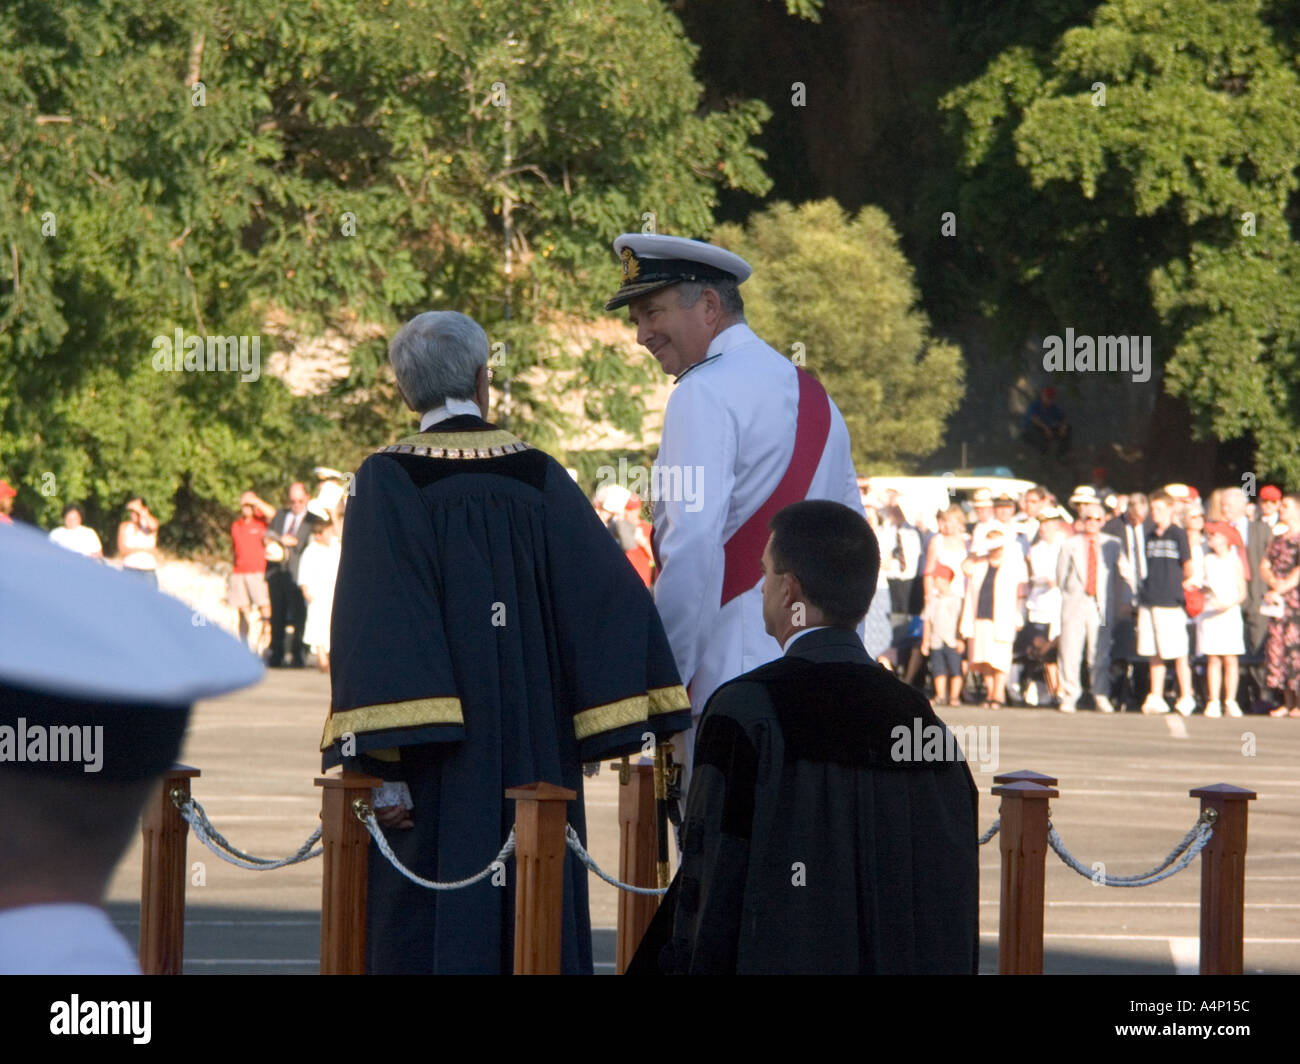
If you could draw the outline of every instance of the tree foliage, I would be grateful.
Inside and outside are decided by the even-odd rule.
[[[1295,235],[1300,96],[1295,31],[1261,0],[1116,0],[1096,6],[1088,25],[1069,28],[1044,45],[1016,44],[999,53],[980,76],[949,95],[944,103],[961,144],[960,271],[971,279],[986,312],[999,318],[1008,338],[1074,327],[1080,333],[1150,334],[1170,392],[1185,398],[1203,434],[1226,440],[1253,435],[1259,473],[1300,482],[1300,260]]]
[[[883,211],[867,206],[851,219],[832,199],[795,206],[782,203],[751,216],[745,227],[720,226],[718,241],[754,265],[753,277],[743,286],[747,318],[757,333],[782,352],[801,362],[822,381],[846,418],[857,468],[874,472],[896,471],[937,448],[948,419],[963,395],[964,370],[959,349],[930,336],[928,319],[919,308],[911,267],[899,249],[897,235]]]
[[[527,369],[565,367],[593,389],[587,409],[624,427],[640,425],[641,408],[626,397],[640,370],[602,365],[599,347],[565,356],[551,339],[556,319],[590,319],[618,280],[608,242],[648,217],[663,231],[708,232],[717,188],[767,189],[758,153],[749,146],[767,111],[754,100],[699,114],[693,48],[662,4],[626,0],[230,0],[203,6],[177,0],[13,0],[0,11],[0,468],[20,488],[19,506],[48,524],[69,499],[88,500],[101,528],[129,493],[143,492],[163,520],[177,516],[193,536],[230,508],[250,481],[272,492],[316,461],[350,464],[406,420],[382,374],[385,339],[402,319],[426,308],[456,308],[480,320],[504,357],[496,381],[510,380],[511,427],[538,444],[553,446],[565,425],[552,396]],[[262,375],[155,372],[152,341],[179,328],[191,335],[261,336]],[[351,377],[324,399],[293,397],[265,368],[272,351],[326,332],[350,343]],[[510,220],[511,274],[504,274],[507,212]]]

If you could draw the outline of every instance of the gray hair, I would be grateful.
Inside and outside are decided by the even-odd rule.
[[[488,338],[482,327],[465,315],[453,311],[431,312],[420,314],[405,324],[394,337],[389,347],[389,356],[402,397],[413,411],[421,413],[442,405],[449,399],[474,399],[479,368],[486,365],[489,353]]]
[[[745,322],[743,300],[739,291],[739,284],[734,281],[721,280],[705,282],[683,282],[678,285],[680,306],[686,310],[694,307],[705,290],[712,289],[718,293],[722,311],[733,323]]]

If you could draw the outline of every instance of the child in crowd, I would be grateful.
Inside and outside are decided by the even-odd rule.
[[[1245,654],[1241,605],[1247,598],[1245,573],[1239,556],[1232,543],[1237,531],[1225,522],[1214,522],[1205,528],[1209,549],[1203,560],[1204,608],[1196,619],[1198,648],[1207,658],[1208,701],[1204,711],[1205,717],[1220,717],[1225,710],[1229,717],[1242,717],[1242,711],[1236,700],[1238,685],[1238,655]]]
[[[948,706],[960,704],[963,681],[961,666],[965,645],[958,632],[964,597],[953,588],[954,571],[940,562],[931,571],[933,590],[926,603],[923,616],[922,654],[929,656],[930,669],[935,688],[935,705]]]

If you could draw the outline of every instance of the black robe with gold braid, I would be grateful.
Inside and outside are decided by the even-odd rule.
[[[542,779],[578,791],[567,817],[585,841],[581,763],[639,750],[690,725],[689,703],[651,597],[577,485],[554,459],[475,417],[457,416],[384,449],[361,464],[347,506],[331,633],[332,708],[322,741],[326,769],[341,763],[411,786],[415,829],[386,833],[401,861],[422,876],[443,881],[466,878],[492,861],[509,832],[515,814],[503,790]],[[371,972],[509,972],[512,962],[514,865],[508,861],[506,881],[435,893],[407,882],[371,847],[367,964]],[[565,869],[564,971],[591,972],[591,944],[585,871],[571,853]]]

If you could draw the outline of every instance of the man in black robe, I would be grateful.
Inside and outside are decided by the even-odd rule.
[[[447,881],[469,877],[492,862],[510,831],[515,811],[502,795],[506,788],[544,780],[576,791],[567,819],[585,840],[581,764],[636,751],[689,726],[689,702],[650,596],[576,484],[555,460],[488,423],[488,339],[479,326],[459,313],[424,313],[402,327],[389,350],[402,398],[421,415],[421,432],[368,457],[356,475],[346,510],[331,632],[332,707],[322,743],[325,767],[343,764],[384,778],[375,813],[400,860],[423,878]],[[371,846],[366,964],[372,973],[492,973],[512,970],[514,868],[464,889],[434,892],[408,882]],[[586,871],[570,852],[564,871],[563,971],[592,971]]]
[[[687,805],[682,866],[631,970],[644,973],[656,962],[668,973],[975,973],[978,948],[978,858],[975,783],[950,734],[922,696],[870,660],[855,630],[870,605],[880,565],[879,546],[863,517],[837,502],[806,500],[776,513],[762,561],[764,618],[769,632],[783,644],[785,656],[729,682],[713,695],[701,720]]]

